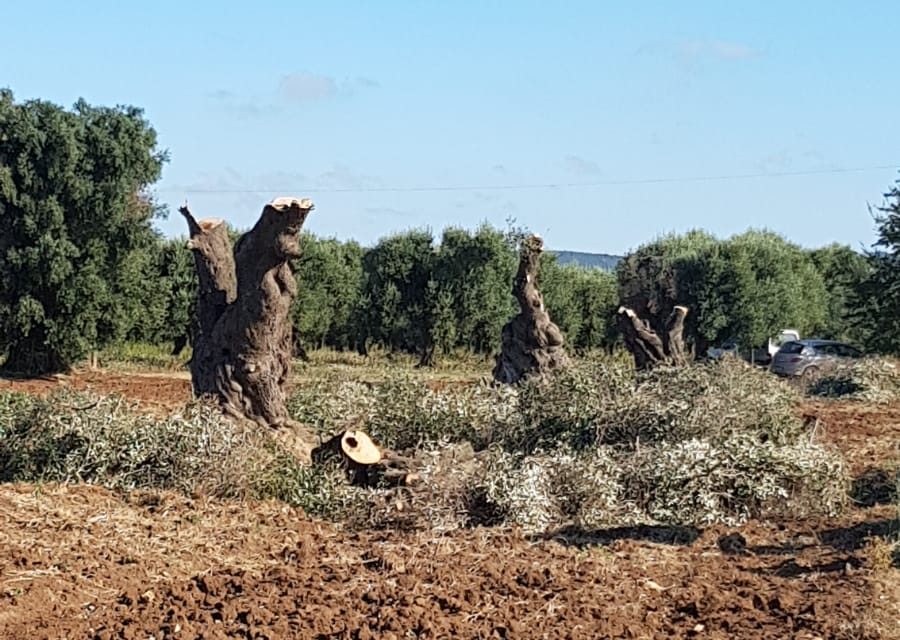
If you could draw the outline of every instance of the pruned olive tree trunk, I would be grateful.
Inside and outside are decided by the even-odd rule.
[[[292,327],[289,317],[290,304],[297,292],[297,285],[288,262],[299,255],[298,234],[313,205],[309,199],[277,198],[265,206],[257,223],[231,247],[226,225],[219,219],[196,220],[186,206],[180,209],[188,224],[190,235],[188,246],[193,252],[199,283],[193,354],[190,365],[194,395],[216,397],[227,413],[273,427],[282,426],[287,420],[285,388],[289,372],[292,352]]]
[[[522,240],[518,271],[514,282],[513,293],[520,306],[520,313],[502,328],[501,351],[497,358],[493,374],[495,380],[509,384],[515,383],[529,375],[541,375],[568,364],[569,360],[564,348],[564,340],[561,331],[551,320],[544,304],[542,295],[537,286],[540,256],[543,251],[543,242],[540,236],[532,235]]]
[[[627,349],[633,354],[636,370],[648,370],[658,366],[683,366],[691,360],[691,353],[685,346],[683,335],[685,318],[689,310],[683,306],[675,306],[670,315],[663,321],[657,318],[642,319],[631,309],[623,306],[618,309],[619,325]]]

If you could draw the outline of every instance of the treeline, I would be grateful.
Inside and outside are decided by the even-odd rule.
[[[517,265],[518,231],[503,231],[485,224],[474,231],[448,227],[438,240],[428,231],[415,230],[385,238],[368,249],[355,242],[319,238],[305,231],[301,239],[302,255],[293,265],[300,289],[291,312],[297,341],[305,349],[326,347],[365,353],[372,347],[418,354],[427,362],[431,356],[459,349],[484,354],[498,350],[502,326],[518,311],[510,290]],[[615,274],[601,270],[558,264],[553,254],[545,254],[540,278],[547,305],[574,350],[612,347],[617,339],[612,325],[618,298]],[[122,332],[125,340],[161,343],[174,342],[183,336],[192,316],[195,288],[192,259],[184,239],[159,239],[149,254],[133,260],[147,270],[141,279],[144,284],[140,295],[143,312]]]
[[[874,325],[871,291],[883,254],[863,255],[839,244],[808,251],[769,231],[750,231],[721,241],[701,231],[663,237],[630,252],[614,271],[559,264],[551,252],[543,255],[539,284],[549,311],[573,350],[610,349],[619,341],[616,310],[621,303],[639,309],[657,309],[681,303],[690,309],[686,333],[697,354],[730,338],[744,345],[760,345],[784,328],[797,328],[802,335],[841,339],[872,349],[894,351],[899,346]],[[368,249],[352,241],[319,238],[305,231],[302,239],[303,255],[293,264],[300,289],[292,313],[296,337],[305,349],[326,347],[365,353],[373,346],[420,355],[426,363],[432,355],[461,350],[487,355],[497,351],[502,327],[517,311],[511,292],[521,231],[497,229],[486,224],[474,231],[448,227],[438,239],[428,231],[414,230],[386,237]],[[137,261],[151,270],[143,275],[142,310],[124,336],[131,341],[172,342],[182,335],[193,310],[193,263],[183,239],[158,240],[155,256]]]
[[[157,148],[156,134],[139,109],[94,107],[80,100],[70,111],[41,100],[16,102],[10,90],[0,90],[0,339],[0,355],[7,370],[32,373],[63,371],[92,350],[121,340],[173,344],[185,336],[191,323],[196,288],[193,261],[183,239],[163,239],[153,228],[153,220],[164,213],[150,194],[168,156]],[[751,346],[790,326],[805,334],[844,339],[879,352],[900,353],[900,190],[893,188],[877,218],[879,240],[867,256],[842,245],[807,251],[770,232],[751,231],[722,241],[699,231],[656,239],[628,255],[614,272],[559,265],[551,254],[545,254],[539,281],[548,309],[574,351],[613,347],[618,339],[615,321],[618,304],[653,312],[681,303],[689,307],[688,336],[697,354],[729,337]],[[436,355],[458,349],[485,354],[497,351],[502,326],[516,311],[511,291],[521,230],[501,230],[485,225],[474,231],[449,228],[438,238],[421,229],[387,237],[372,247],[303,235],[303,255],[295,263],[300,289],[292,314],[297,337],[302,346],[366,351],[374,346],[418,354],[426,364]]]

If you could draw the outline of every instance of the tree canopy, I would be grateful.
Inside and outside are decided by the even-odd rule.
[[[6,347],[6,369],[35,373],[65,370],[91,347],[102,345],[120,335],[129,321],[123,299],[134,295],[134,275],[131,269],[137,253],[153,241],[152,218],[158,212],[146,189],[159,178],[166,154],[157,148],[156,133],[136,107],[104,108],[78,101],[70,111],[40,99],[17,103],[9,90],[0,90],[0,225],[4,230],[0,243],[0,328]]]
[[[867,346],[871,349],[887,353],[900,354],[900,188],[896,184],[885,196],[885,204],[877,210],[875,217],[879,237],[868,257],[870,272],[859,288],[855,301],[857,323],[866,336]]]
[[[618,269],[619,294],[624,305],[665,319],[676,305],[686,306],[689,310],[685,325],[685,339],[701,355],[708,346],[732,338],[747,347],[758,346],[785,328],[795,328],[805,335],[821,330],[827,322],[827,305],[824,281],[809,253],[778,235],[767,231],[751,231],[720,241],[702,231],[693,231],[683,235],[671,235],[642,246],[623,260]]]

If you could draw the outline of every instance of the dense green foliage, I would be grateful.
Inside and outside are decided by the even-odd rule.
[[[716,339],[715,330],[699,328],[701,319],[712,315],[713,309],[707,307],[703,290],[703,258],[720,243],[714,238],[703,231],[692,231],[683,235],[670,235],[644,245],[624,258],[617,268],[619,296],[622,304],[636,310],[642,315],[648,313],[663,319],[668,317],[675,305],[686,305],[691,311],[686,319],[685,334],[689,346],[693,346],[698,353],[705,351],[708,341]]]
[[[618,268],[619,292],[624,304],[664,319],[676,304],[686,305],[690,310],[686,326],[687,339],[700,354],[709,346],[733,338],[746,347],[761,345],[785,328],[795,328],[805,336],[827,331],[835,335],[847,335],[850,321],[846,309],[847,288],[835,287],[826,292],[825,276],[851,281],[854,276],[848,272],[856,265],[848,255],[850,248],[832,247],[819,253],[819,258],[771,232],[749,231],[725,240],[718,240],[702,232],[696,231],[680,236],[669,236],[643,246],[625,259]]]
[[[510,289],[517,264],[516,234],[505,233],[486,224],[473,231],[454,228],[445,229],[438,244],[428,231],[414,230],[384,238],[368,250],[352,242],[345,243],[303,234],[304,255],[294,264],[300,291],[293,310],[294,325],[303,344],[309,347],[356,348],[363,352],[372,346],[424,356],[433,352],[446,353],[459,349],[487,355],[498,349],[502,327],[518,310]],[[545,254],[540,279],[549,311],[575,349],[583,350],[611,346],[616,338],[611,322],[617,301],[614,275],[598,269],[559,265],[551,254]]]
[[[661,238],[626,256],[615,273],[572,265],[560,265],[550,252],[543,256],[539,283],[552,318],[566,335],[568,347],[576,352],[613,348],[617,343],[616,310],[620,302],[634,307],[669,310],[677,303],[690,307],[686,331],[698,354],[731,337],[746,345],[760,345],[784,328],[797,328],[803,336],[819,336],[847,340],[865,347],[886,349],[894,316],[887,314],[885,327],[877,330],[870,326],[880,315],[870,312],[861,300],[871,298],[886,311],[886,301],[864,292],[866,287],[887,291],[891,271],[873,266],[891,260],[884,252],[867,257],[839,244],[808,252],[770,232],[750,231],[722,241],[702,232]],[[423,356],[460,350],[487,355],[497,351],[502,327],[518,310],[510,289],[517,262],[515,238],[485,224],[474,231],[446,228],[438,244],[430,233],[416,230],[384,238],[372,248],[303,233],[303,255],[294,264],[300,290],[291,314],[300,343],[307,348],[356,349],[364,353],[369,346]],[[117,337],[148,343],[168,343],[185,334],[191,318],[196,287],[192,259],[183,239],[167,240],[156,238],[134,252],[119,281],[132,283],[130,293],[124,292]]]
[[[704,293],[705,313],[701,317],[701,325],[705,330],[711,328],[708,318],[711,309],[720,320],[716,338],[735,337],[743,344],[760,345],[785,328],[795,328],[805,337],[819,332],[825,324],[826,316],[825,284],[808,253],[774,233],[750,231],[722,242],[707,257],[705,268],[706,284]]]
[[[896,186],[885,196],[887,200],[876,217],[878,236],[874,251],[869,254],[868,258],[871,271],[859,288],[855,299],[857,308],[856,319],[867,337],[867,343],[870,348],[885,353],[900,354],[900,187]]]
[[[502,327],[516,311],[515,302],[511,295],[512,275],[515,271],[517,259],[513,248],[501,232],[484,224],[474,234],[454,227],[445,230],[435,257],[429,303],[431,310],[431,326],[434,344],[446,350],[459,346],[480,353],[489,352],[497,348]]]
[[[12,93],[4,89],[0,93],[0,227],[0,332],[6,345],[6,368],[34,373],[63,370],[90,348],[125,336],[139,314],[142,269],[146,268],[147,247],[155,241],[151,223],[156,210],[144,190],[158,179],[165,156],[156,147],[156,133],[134,107],[101,108],[80,101],[69,111],[45,101],[15,102]]]
[[[428,315],[426,300],[434,257],[433,239],[431,233],[426,231],[412,231],[382,239],[363,256],[362,333],[359,337],[363,344],[372,342],[411,352],[423,351],[430,340],[430,332],[427,325]]]
[[[845,245],[833,244],[829,246],[813,250],[810,254],[817,269],[826,283],[826,298],[827,312],[824,326],[821,331],[822,337],[846,341],[860,345],[867,344],[869,336],[862,325],[856,321],[858,297],[858,293],[871,272],[868,260],[864,255],[853,250]]]
[[[333,239],[319,239],[305,231],[301,243],[303,254],[294,264],[296,277],[301,284],[292,309],[294,328],[303,347],[320,347],[327,346],[342,349],[355,347],[357,331],[356,315],[360,310],[363,249],[355,242],[342,243]]]

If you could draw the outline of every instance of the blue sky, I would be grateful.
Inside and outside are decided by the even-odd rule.
[[[312,196],[318,206],[306,226],[318,234],[373,243],[379,236],[413,227],[475,226],[485,220],[502,227],[508,217],[543,235],[551,248],[620,253],[663,233],[701,227],[723,237],[753,227],[770,228],[807,247],[840,241],[860,249],[875,238],[866,203],[878,204],[900,169],[900,83],[896,83],[900,3],[774,2],[305,2],[5,2],[0,23],[0,85],[11,88],[18,99],[43,98],[69,106],[80,96],[93,103],[142,106],[171,156],[156,193],[174,214],[158,225],[168,236],[185,232],[176,207],[187,200],[197,215],[223,217],[240,228],[252,224],[264,202],[277,195]]]

